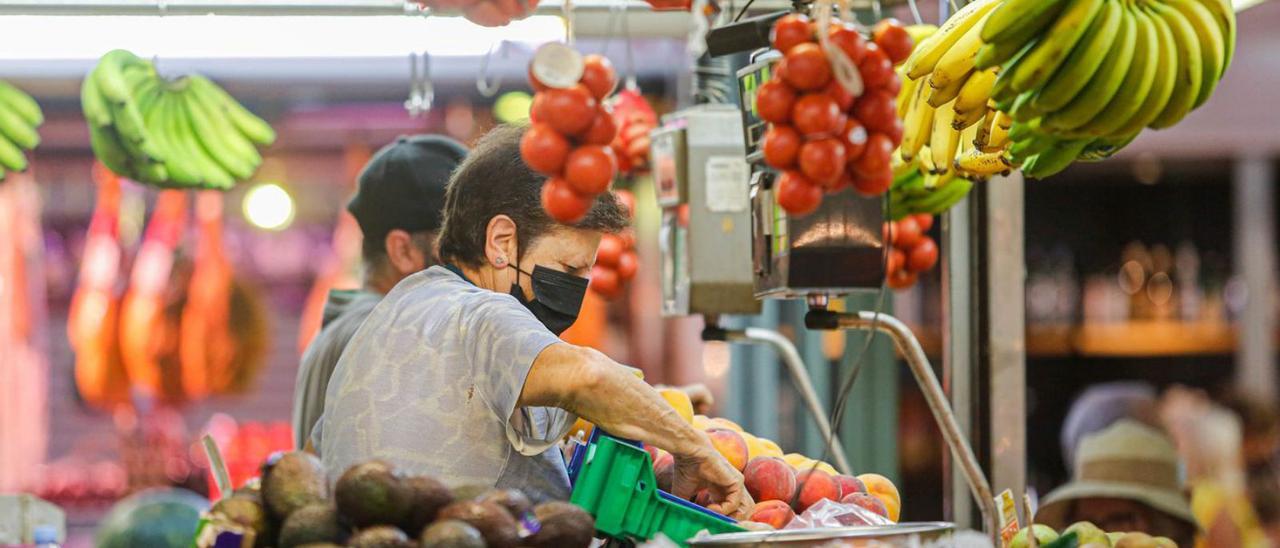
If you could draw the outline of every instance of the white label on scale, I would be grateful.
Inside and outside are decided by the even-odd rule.
[[[706,172],[706,200],[708,209],[713,212],[738,212],[746,210],[749,204],[748,188],[749,166],[743,157],[735,156],[713,156],[707,160],[705,168]]]

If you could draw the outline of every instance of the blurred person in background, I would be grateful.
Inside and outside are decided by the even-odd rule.
[[[363,232],[362,255],[362,288],[355,290],[331,290],[323,312],[322,328],[305,350],[295,383],[292,423],[295,446],[300,449],[308,446],[311,433],[321,415],[330,378],[343,350],[356,331],[383,296],[405,277],[437,264],[436,239],[441,226],[445,191],[450,175],[467,154],[466,147],[453,140],[439,135],[421,135],[399,138],[376,153],[358,176],[357,192],[347,206]]]
[[[1122,419],[1132,419],[1151,426],[1158,426],[1158,418],[1156,414],[1157,392],[1150,384],[1139,381],[1116,381],[1092,385],[1085,389],[1073,402],[1064,421],[1060,437],[1064,465],[1071,467],[1075,461],[1076,449],[1084,438],[1108,427]]]
[[[1246,483],[1249,497],[1261,525],[1273,546],[1280,546],[1280,411],[1274,403],[1240,395],[1230,395],[1224,399],[1224,404],[1241,418],[1243,429],[1243,449],[1246,471]]]

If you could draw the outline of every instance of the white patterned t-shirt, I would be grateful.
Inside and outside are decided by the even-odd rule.
[[[534,499],[568,499],[569,485],[564,463],[556,444],[577,418],[563,409],[515,406],[532,363],[545,347],[561,341],[512,296],[479,288],[449,269],[436,266],[405,278],[376,306],[345,348],[328,387],[317,447],[331,484],[352,464],[375,458],[387,460],[403,473],[431,475],[449,486],[480,485],[520,489]]]

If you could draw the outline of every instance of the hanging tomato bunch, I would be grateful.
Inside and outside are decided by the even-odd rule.
[[[657,125],[657,116],[653,109],[640,93],[632,89],[625,89],[612,98],[612,108],[617,134],[611,144],[621,172],[627,174],[638,174],[647,171],[650,140],[649,134]]]
[[[886,282],[893,289],[905,289],[915,284],[920,273],[927,271],[936,266],[939,256],[939,249],[935,241],[927,233],[933,224],[934,218],[932,214],[923,213],[907,216],[897,221],[890,221],[884,224],[884,239],[890,245],[886,269]]]
[[[540,0],[414,0],[417,4],[433,11],[446,12],[461,12],[466,19],[481,26],[492,27],[504,26],[515,20],[522,19],[533,13]]]
[[[603,236],[597,249],[596,262],[592,269],[590,287],[594,291],[606,299],[613,300],[621,295],[626,283],[634,277],[638,269],[638,257],[634,249],[635,244],[634,233],[630,229],[620,234],[607,234]],[[630,191],[619,190],[614,193],[627,211],[629,218],[634,218],[634,197]]]
[[[887,192],[893,181],[890,159],[902,136],[902,124],[896,113],[896,96],[902,83],[892,66],[905,60],[911,49],[909,36],[897,20],[883,20],[876,27],[873,40],[867,41],[853,25],[833,20],[826,30],[825,41],[857,67],[863,90],[849,90],[836,79],[828,53],[817,40],[818,25],[802,14],[789,14],[775,22],[771,38],[773,47],[784,55],[775,66],[772,77],[757,90],[756,105],[757,115],[770,124],[760,144],[766,164],[783,172],[774,183],[779,205],[791,215],[803,215],[814,211],[821,203],[823,192],[837,192],[849,186],[862,195],[874,196]],[[908,41],[904,49],[900,39],[903,35]]]
[[[536,91],[530,113],[531,125],[521,140],[521,156],[530,168],[549,177],[542,190],[541,201],[548,214],[558,222],[571,223],[580,220],[588,211],[597,195],[608,190],[617,172],[617,165],[612,146],[616,133],[614,118],[604,100],[616,87],[615,71],[607,58],[595,54],[584,56],[562,44],[547,44],[536,53],[529,69],[530,84]]]

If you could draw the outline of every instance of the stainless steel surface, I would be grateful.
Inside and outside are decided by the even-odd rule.
[[[961,433],[972,440],[974,411],[973,366],[975,357],[973,334],[973,296],[972,231],[971,199],[965,198],[942,216],[942,259],[941,263],[942,297],[942,384],[950,399],[952,409]],[[953,473],[960,468],[955,459],[947,458],[944,477],[949,485],[944,488],[944,518],[965,526],[974,524],[973,505],[964,475]]]
[[[979,296],[985,302],[978,308],[987,314],[980,324],[986,327],[984,362],[978,371],[985,372],[985,378],[980,377],[975,381],[987,383],[984,393],[989,417],[988,434],[981,442],[987,444],[988,468],[994,491],[1011,490],[1019,501],[1026,488],[1026,438],[1025,277],[1024,182],[1020,171],[1009,176],[995,177],[979,187],[985,194],[985,230],[984,253],[985,286]]]
[[[725,547],[742,546],[827,546],[833,541],[847,540],[868,541],[878,541],[888,546],[917,547],[933,542],[944,541],[952,536],[955,525],[945,522],[922,522],[918,523],[905,523],[886,526],[861,526],[734,533],[715,535],[690,540],[688,545]]]
[[[940,384],[920,344],[908,327],[899,320],[889,315],[863,311],[863,312],[837,314],[838,326],[847,329],[877,330],[890,336],[906,361],[926,400],[952,455],[958,462],[960,471],[967,481],[972,496],[982,511],[984,530],[994,538],[999,532],[998,515],[991,486],[980,465],[967,439],[961,431]]]
[[[1275,342],[1276,316],[1274,299],[1276,284],[1274,277],[1276,271],[1274,189],[1275,176],[1270,157],[1263,155],[1252,155],[1237,160],[1233,170],[1234,224],[1234,244],[1235,270],[1243,279],[1247,297],[1240,319],[1240,339],[1237,351],[1236,386],[1244,393],[1256,397],[1261,401],[1277,401],[1277,371],[1275,363]]]
[[[0,15],[247,15],[261,16],[308,15],[373,16],[379,15],[418,14],[424,11],[416,4],[403,0],[161,0],[0,0]],[[601,0],[573,1],[575,9],[606,10],[621,3]],[[564,1],[551,0],[538,5],[537,13],[560,14]],[[626,1],[628,9],[649,12],[649,5],[639,0]]]
[[[852,473],[846,454],[837,436],[833,435],[828,416],[807,372],[805,365],[794,343],[777,331],[763,328],[749,327],[742,330],[726,330],[726,342],[741,342],[764,343],[774,348],[785,365],[806,406],[824,439],[831,439],[830,450],[835,460],[835,466],[841,473],[848,474]]]

